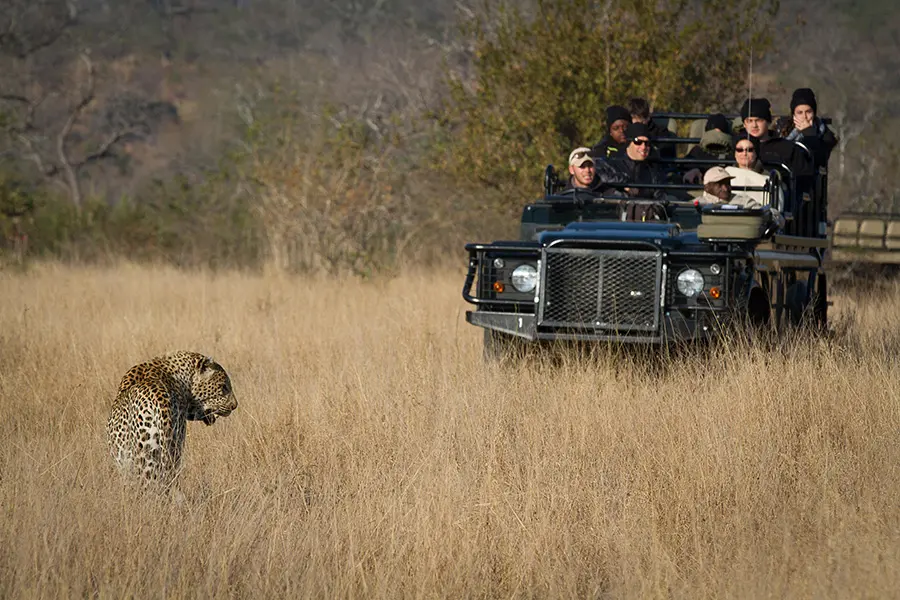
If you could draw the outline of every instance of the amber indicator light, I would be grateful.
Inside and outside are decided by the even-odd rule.
[[[721,289],[718,287],[712,287],[709,292],[711,297],[714,299],[719,299],[721,296]]]
[[[505,288],[504,284],[502,282],[496,281],[498,282],[494,282],[492,287],[495,292],[500,293],[504,292]]]

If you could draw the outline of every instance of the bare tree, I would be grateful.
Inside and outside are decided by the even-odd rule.
[[[11,9],[3,13],[0,30],[0,113],[5,145],[0,156],[30,161],[35,166],[37,176],[61,188],[78,208],[83,202],[82,181],[84,173],[90,166],[115,157],[122,141],[147,135],[154,121],[154,103],[134,98],[126,91],[115,89],[112,82],[102,80],[102,59],[99,67],[89,48],[83,47],[77,30],[82,16],[74,0],[12,0]]]

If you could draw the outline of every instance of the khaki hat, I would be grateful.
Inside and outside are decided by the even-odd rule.
[[[569,156],[569,165],[579,167],[588,162],[595,163],[594,159],[591,155],[591,149],[586,147],[579,147],[572,151]]]
[[[727,172],[726,169],[720,166],[715,166],[707,170],[703,178],[703,184],[705,185],[711,183],[734,179],[734,177]]]

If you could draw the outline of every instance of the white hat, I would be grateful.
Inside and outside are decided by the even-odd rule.
[[[572,151],[569,156],[569,165],[578,167],[583,166],[586,162],[594,163],[594,159],[591,155],[591,149],[586,147],[579,147]]]

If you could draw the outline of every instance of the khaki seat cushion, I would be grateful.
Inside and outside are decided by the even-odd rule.
[[[726,225],[734,225],[751,226],[761,228],[766,221],[765,215],[761,213],[753,215],[743,215],[737,214],[733,215],[723,214],[716,214],[702,213],[702,223],[708,225],[715,225],[719,224]]]
[[[884,220],[874,219],[867,219],[860,222],[859,237],[859,246],[867,248],[882,248],[884,243],[883,240],[885,233],[886,226]]]
[[[711,224],[703,223],[698,226],[697,234],[699,239],[751,240],[760,238],[762,234],[761,228],[756,225],[745,223],[723,224]]]
[[[712,214],[702,213],[702,222],[698,228],[698,239],[734,239],[747,240],[761,238],[768,217],[761,211],[759,214],[747,215]]]
[[[887,224],[887,233],[885,241],[886,247],[891,250],[895,250],[900,249],[900,221],[889,221]]]
[[[832,238],[832,245],[836,247],[858,247],[858,241],[856,236],[844,235],[834,235]]]
[[[838,219],[834,225],[834,234],[836,235],[856,237],[859,225],[857,220],[853,219]]]

